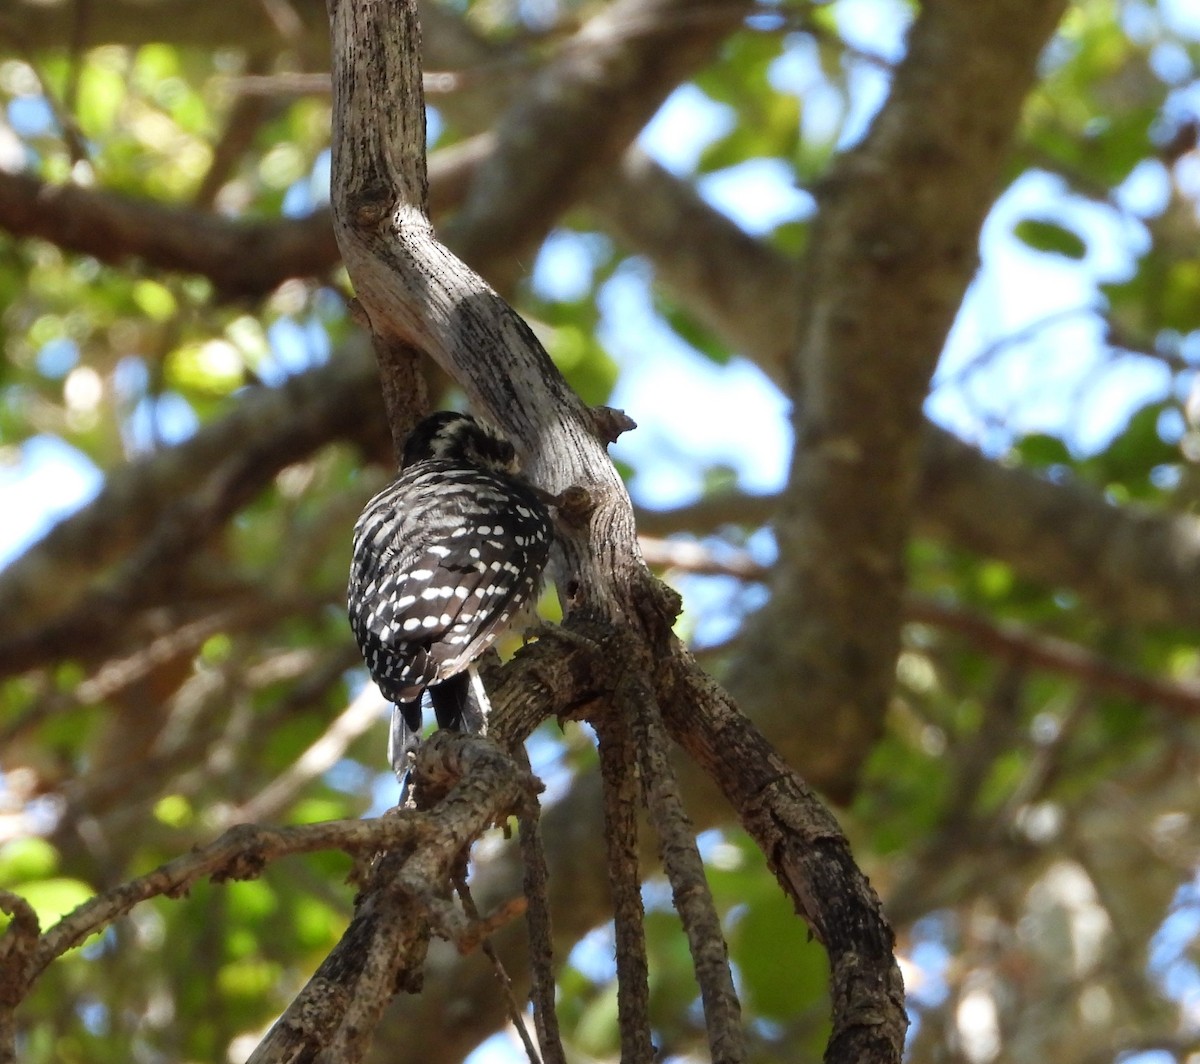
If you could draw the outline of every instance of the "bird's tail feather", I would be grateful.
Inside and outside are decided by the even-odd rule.
[[[429,689],[429,695],[439,726],[472,734],[486,734],[487,717],[490,711],[490,704],[477,671],[473,665],[464,672],[458,674]]]
[[[420,700],[412,702],[398,702],[393,705],[388,748],[388,758],[398,778],[403,778],[411,766],[412,758],[421,742],[420,734],[422,715]]]
[[[478,673],[472,665],[466,672],[455,675],[427,690],[439,727],[475,734],[485,734],[490,704]],[[421,743],[422,710],[421,700],[393,704],[389,738],[388,757],[396,776],[401,782],[401,806],[407,804],[412,785],[411,770],[414,757]]]

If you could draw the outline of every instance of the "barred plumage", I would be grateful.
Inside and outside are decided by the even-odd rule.
[[[465,415],[441,412],[422,421],[407,440],[400,476],[368,503],[355,527],[348,600],[351,625],[372,678],[394,706],[389,756],[397,773],[403,775],[419,739],[422,694],[428,689],[440,727],[480,729],[487,702],[472,665],[537,592],[554,536],[549,511],[539,495],[517,477],[513,446]]]

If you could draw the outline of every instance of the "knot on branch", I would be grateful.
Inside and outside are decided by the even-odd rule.
[[[571,485],[553,499],[552,503],[560,520],[565,524],[572,527],[582,527],[596,508],[596,503],[591,493],[581,485]]]
[[[225,863],[211,872],[210,878],[214,884],[234,880],[251,880],[259,877],[268,863],[269,855],[260,828],[253,824],[238,824],[227,830],[221,841],[229,847],[229,857]],[[187,893],[188,884],[184,882],[182,893]]]
[[[353,226],[361,230],[367,230],[376,228],[392,215],[394,208],[394,192],[386,186],[362,188],[348,198],[349,219]]]
[[[637,423],[627,414],[622,410],[605,406],[596,406],[590,410],[593,428],[597,438],[607,445],[615,442],[624,432],[631,431],[637,428]]]
[[[636,574],[632,591],[638,615],[652,643],[661,647],[672,636],[674,623],[682,611],[682,598],[676,590],[646,570]]]

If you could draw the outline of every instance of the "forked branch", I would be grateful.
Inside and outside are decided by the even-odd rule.
[[[560,661],[540,674],[525,657],[510,670],[534,681],[520,698],[520,723],[504,739],[517,741],[551,711],[585,712],[600,705],[596,718],[607,790],[608,840],[617,892],[623,1060],[650,1060],[650,1028],[644,1005],[646,980],[636,865],[624,860],[637,840],[630,793],[639,762],[617,690],[629,684],[662,705],[671,733],[722,785],[802,913],[829,947],[834,968],[835,1036],[827,1060],[898,1062],[905,1025],[890,932],[833,819],[773,752],[742,742],[721,753],[730,734],[758,735],[719,688],[705,676],[671,633],[679,602],[643,565],[629,499],[594,418],[566,383],[528,327],[493,290],[435,239],[425,209],[424,123],[415,1],[329,0],[333,27],[334,87],[333,210],[339,246],[382,360],[385,394],[394,370],[386,353],[412,347],[430,356],[461,385],[476,410],[504,430],[523,458],[525,474],[537,487],[556,495],[578,484],[595,505],[582,521],[561,528],[556,579],[566,621],[563,638],[546,640]],[[736,1002],[728,978],[714,975],[721,940],[712,906],[681,900],[702,980],[716,1056],[740,1060]],[[655,741],[641,769],[654,777],[652,811],[677,878],[689,865],[686,821],[664,768],[662,743]],[[853,951],[864,936],[840,935],[841,923],[826,911],[844,891],[863,901],[853,911],[873,949],[856,960]],[[789,808],[779,806],[767,781],[750,788],[719,773],[756,781],[766,763],[788,784]],[[762,824],[763,802],[783,816],[773,834]],[[685,729],[682,703],[702,698]],[[389,121],[380,122],[380,101],[389,104]],[[595,680],[607,670],[609,687]],[[632,639],[637,655],[623,653]]]

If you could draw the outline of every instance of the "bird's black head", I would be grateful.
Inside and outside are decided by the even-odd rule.
[[[468,415],[456,412],[437,412],[419,422],[406,440],[403,454],[402,469],[421,461],[435,459],[458,461],[497,472],[514,473],[518,470],[514,447],[494,431]]]

